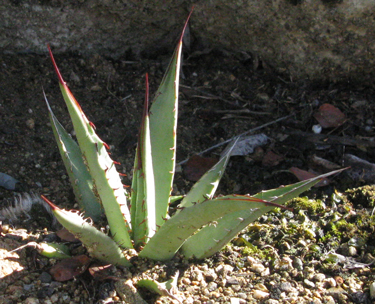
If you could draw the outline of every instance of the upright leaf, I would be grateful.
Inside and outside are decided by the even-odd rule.
[[[60,88],[69,112],[84,160],[87,165],[94,182],[94,188],[100,199],[103,205],[105,212],[114,240],[119,244],[125,248],[132,248],[132,244],[129,233],[130,229],[130,213],[127,206],[125,191],[119,175],[115,167],[115,164],[108,154],[107,150],[108,146],[99,138],[95,132],[93,125],[86,117],[81,108],[63,79],[54,59],[51,49],[49,49],[51,58],[53,62],[54,67],[59,79]]]
[[[141,127],[138,137],[138,144],[136,153],[134,171],[132,184],[131,205],[131,210],[133,234],[133,239],[136,245],[144,244],[152,237],[156,230],[155,211],[155,199],[154,176],[152,162],[149,122],[149,115],[148,111],[149,107],[149,93],[148,76],[146,73],[146,95]]]
[[[99,220],[103,212],[103,211],[99,202],[93,191],[93,180],[85,164],[84,164],[81,152],[77,144],[66,131],[57,119],[52,111],[45,95],[44,95],[47,106],[49,112],[49,116],[54,135],[69,178],[77,201],[81,209],[85,212],[85,216],[91,218],[95,221]]]
[[[178,109],[179,79],[181,60],[182,44],[182,40],[190,15],[189,16],[183,30],[177,47],[152,104],[150,111],[150,128],[153,164],[154,169],[155,185],[156,219],[156,225],[162,226],[167,213],[170,194],[172,186],[175,169],[176,141],[176,136]]]

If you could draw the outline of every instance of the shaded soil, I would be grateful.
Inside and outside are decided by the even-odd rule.
[[[350,153],[370,162],[374,160],[374,149],[371,143],[374,136],[374,93],[372,89],[358,86],[352,87],[350,83],[312,83],[307,80],[296,82],[284,75],[279,75],[267,64],[246,54],[229,52],[222,50],[214,50],[205,55],[189,54],[185,56],[180,92],[177,162],[181,162],[192,155],[246,131],[285,116],[290,117],[259,130],[271,138],[270,143],[258,150],[256,155],[238,156],[232,158],[218,192],[223,193],[254,193],[297,181],[296,177],[287,170],[291,167],[320,170],[310,159],[315,155],[342,166],[344,153]],[[62,100],[57,81],[49,57],[30,54],[15,56],[3,54],[0,58],[2,69],[0,77],[0,172],[7,173],[20,181],[17,190],[21,192],[33,192],[46,195],[58,205],[70,208],[74,206],[74,198],[50,127],[43,95],[44,90],[55,114],[66,129],[72,133],[72,127]],[[73,53],[55,57],[60,69],[76,98],[89,118],[96,126],[99,136],[110,145],[113,159],[120,162],[118,170],[123,173],[128,173],[132,166],[144,95],[144,75],[148,71],[151,82],[151,93],[155,91],[168,62],[163,56],[154,60],[127,58],[115,61],[98,56],[87,58]],[[324,138],[309,138],[312,126],[318,123],[312,115],[324,103],[335,105],[346,115],[346,122],[340,127],[323,130]],[[366,184],[368,180],[355,179],[344,173],[332,179],[330,185],[311,192],[319,197],[331,195],[336,188],[340,191]],[[22,253],[30,282],[48,269],[48,265],[35,261],[32,250]],[[185,178],[183,165],[176,177],[174,192],[184,194],[193,184]],[[22,228],[35,236],[27,241],[41,239],[49,233],[37,222]],[[26,242],[24,237],[6,239],[4,230],[1,246],[8,250],[16,247],[13,241],[20,244]],[[0,188],[0,202],[13,196],[13,192]],[[25,275],[25,270],[7,278],[2,284],[21,278]],[[212,150],[204,156],[218,157],[221,149]],[[66,284],[77,284],[82,292],[87,287],[80,280]],[[91,288],[84,303],[95,300]],[[271,151],[280,158],[276,160],[265,155]],[[329,142],[333,136],[340,137],[339,141]],[[130,184],[126,176],[123,183]]]

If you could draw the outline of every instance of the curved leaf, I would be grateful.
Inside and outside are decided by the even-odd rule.
[[[73,234],[84,244],[91,256],[106,262],[127,267],[131,266],[130,262],[126,258],[123,254],[121,248],[107,235],[97,229],[80,215],[76,212],[62,210],[56,206],[46,198],[43,195],[42,197],[50,206],[57,219],[67,230]]]
[[[189,237],[204,226],[209,224],[217,220],[225,215],[238,211],[250,209],[254,211],[263,208],[268,207],[270,203],[260,199],[248,196],[230,195],[210,200],[185,208],[178,213],[172,216],[156,233],[145,246],[143,250],[140,252],[139,256],[145,257],[156,260],[166,260],[171,259],[186,240]],[[271,205],[274,207],[279,205],[273,204]],[[242,222],[242,219],[237,220]]]
[[[226,215],[219,219],[216,226],[206,226],[187,240],[182,246],[181,251],[185,257],[190,258],[194,257],[198,259],[202,259],[210,256],[222,248],[242,230],[246,228],[251,223],[255,221],[264,214],[272,210],[275,207],[270,205],[252,212],[247,210]],[[260,192],[253,197],[282,205],[291,199],[310,189],[313,186],[328,176],[340,172],[345,169],[340,169],[308,180],[285,186],[275,189]],[[244,220],[238,221],[239,216]]]

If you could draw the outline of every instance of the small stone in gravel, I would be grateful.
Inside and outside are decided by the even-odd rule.
[[[53,294],[55,290],[49,286],[45,286],[38,290],[37,294],[38,298],[42,299],[48,297],[49,297]]]
[[[231,277],[227,277],[227,285],[238,285],[239,283],[239,281],[235,278]]]
[[[253,289],[252,294],[254,298],[255,299],[259,300],[264,299],[268,297],[269,297],[269,293],[259,290],[254,290]]]
[[[303,270],[303,263],[301,259],[297,257],[295,259],[294,257],[293,265],[296,269],[301,270]]]
[[[250,270],[260,274],[261,273],[265,270],[265,266],[263,264],[257,263],[255,264],[253,264],[250,269],[252,269]]]
[[[214,291],[217,287],[217,283],[213,282],[210,282],[207,286],[207,290],[211,292],[212,291]]]
[[[242,299],[246,299],[247,298],[247,294],[245,293],[238,293],[237,296]]]
[[[36,298],[30,297],[28,298],[22,303],[27,304],[38,304],[41,302]]]
[[[203,272],[204,277],[207,282],[215,281],[217,278],[217,276],[216,272],[212,269],[208,269]]]
[[[30,129],[34,129],[35,125],[35,123],[34,119],[31,118],[26,121],[26,126]]]
[[[202,272],[198,269],[194,270],[191,276],[192,281],[196,281],[200,282],[204,281],[204,277]]]
[[[316,282],[321,282],[326,278],[325,274],[321,273],[318,273],[314,275],[313,280]]]
[[[349,246],[348,251],[348,256],[353,256],[357,255],[357,249],[353,246]]]
[[[337,283],[335,279],[333,278],[327,278],[325,281],[326,284],[330,287],[336,287],[337,285]]]
[[[25,291],[29,291],[33,289],[34,285],[35,284],[25,284],[24,283],[23,288]]]
[[[261,283],[259,283],[255,285],[255,289],[262,290],[260,291],[268,292],[268,288],[263,284]]]
[[[231,287],[233,291],[238,292],[242,289],[241,285],[232,285]]]
[[[223,273],[224,275],[228,275],[232,273],[234,268],[235,267],[233,267],[229,265],[225,264],[223,267]]]
[[[305,279],[304,282],[305,285],[310,288],[314,288],[315,286],[315,284],[311,281],[307,279]]]
[[[290,292],[293,288],[291,284],[292,283],[286,282],[282,282],[279,287],[281,291],[288,292]]]
[[[52,281],[52,277],[49,273],[45,272],[42,272],[40,276],[39,275],[39,280],[43,283],[50,283]]]

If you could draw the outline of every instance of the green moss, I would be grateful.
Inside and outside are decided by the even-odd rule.
[[[310,199],[307,197],[298,197],[293,199],[288,202],[287,206],[292,208],[296,211],[301,210],[307,210],[309,214],[310,213],[313,214],[322,212],[325,210],[326,206],[321,200],[317,199],[318,200]]]
[[[368,185],[361,187],[347,190],[345,193],[347,196],[348,200],[349,200],[355,205],[359,205],[359,204],[365,207],[371,207],[371,208],[375,207],[375,185]]]

